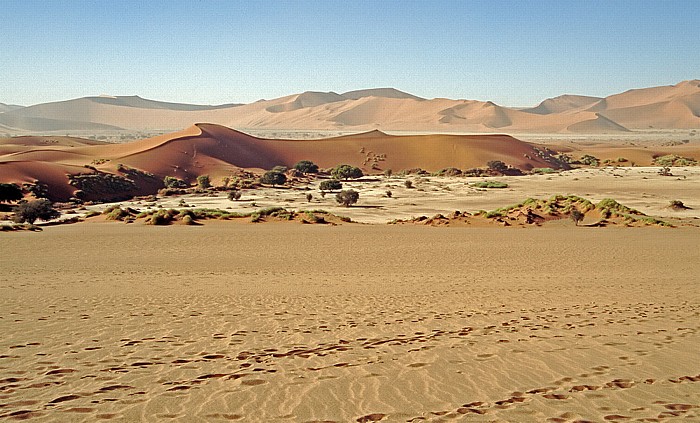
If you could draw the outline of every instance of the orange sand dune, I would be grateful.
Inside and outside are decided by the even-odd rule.
[[[390,88],[361,90],[338,94],[334,92],[308,92],[246,104],[228,104],[217,106],[192,105],[161,102],[134,97],[89,97],[19,108],[0,113],[0,126],[16,131],[52,131],[76,129],[91,130],[123,128],[130,130],[169,130],[186,127],[199,122],[207,122],[239,128],[248,128],[361,131],[374,129],[399,131],[545,133],[613,133],[636,129],[683,129],[700,128],[700,80],[689,80],[671,86],[636,89],[602,98],[573,95],[565,95],[545,100],[535,107],[523,109],[500,106],[489,101],[459,100],[441,98],[425,99]]]
[[[102,171],[117,174],[119,164],[150,173],[160,180],[165,176],[173,176],[192,183],[199,175],[207,174],[214,178],[230,175],[241,168],[252,169],[268,169],[278,165],[291,166],[301,160],[311,160],[325,168],[345,163],[360,167],[367,173],[378,173],[388,169],[396,170],[418,168],[434,171],[447,167],[467,168],[484,167],[489,160],[500,160],[512,166],[525,170],[537,167],[557,167],[543,158],[542,153],[532,145],[506,135],[435,135],[391,136],[378,131],[321,140],[286,140],[257,138],[222,126],[210,124],[198,124],[183,131],[125,144],[61,145],[45,146],[39,138],[10,150],[11,145],[5,144],[0,159],[0,181],[31,182],[37,179],[49,185],[51,192],[67,193],[68,175],[94,172],[85,166],[95,166]],[[148,191],[152,192],[154,186],[149,186]],[[140,194],[150,193],[141,189]]]

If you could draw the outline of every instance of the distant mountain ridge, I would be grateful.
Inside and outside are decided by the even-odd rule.
[[[23,107],[0,104],[0,128],[20,133],[33,132],[79,130],[178,130],[202,121],[242,129],[266,128],[271,129],[339,130],[357,131],[392,130],[450,132],[523,133],[591,133],[654,129],[700,129],[700,80],[688,80],[674,85],[636,89],[602,98],[579,95],[564,95],[544,100],[537,106],[530,108],[511,108],[477,100],[425,99],[390,87],[351,91],[343,93],[310,91],[274,99],[245,104],[201,105],[161,102],[134,96],[95,96]]]

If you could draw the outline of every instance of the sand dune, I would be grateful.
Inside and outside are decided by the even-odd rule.
[[[554,98],[546,99],[537,106],[533,108],[527,108],[521,110],[529,113],[540,114],[544,114],[559,113],[592,105],[601,100],[601,98],[597,97],[574,95],[563,95]]]
[[[691,80],[671,86],[639,89],[603,98],[567,95],[545,100],[536,107],[523,109],[505,107],[486,101],[438,99],[427,100],[390,88],[360,90],[339,94],[332,92],[306,92],[271,100],[263,100],[244,105],[232,104],[209,106],[159,102],[134,96],[120,97],[88,97],[61,102],[41,104],[0,113],[0,125],[27,131],[54,131],[72,129],[84,129],[175,130],[188,127],[197,122],[207,122],[238,128],[249,128],[327,130],[350,129],[358,131],[371,129],[451,132],[592,133],[612,133],[634,129],[679,129],[700,128],[700,80]]]
[[[23,106],[14,105],[8,104],[0,103],[0,113],[2,113],[10,111],[19,109],[23,107]]]
[[[239,169],[269,169],[277,165],[293,166],[299,160],[312,160],[324,169],[345,163],[360,167],[367,173],[380,173],[387,169],[396,170],[418,168],[434,171],[448,167],[464,169],[485,166],[489,160],[499,160],[526,171],[535,167],[558,167],[554,162],[534,146],[506,135],[438,135],[392,136],[378,131],[321,140],[276,140],[257,138],[219,125],[199,124],[181,132],[123,144],[72,145],[69,137],[54,145],[44,145],[50,141],[40,138],[25,138],[18,141],[24,145],[0,144],[0,180],[22,183],[30,183],[37,179],[49,185],[52,191],[60,185],[65,193],[69,174],[93,172],[85,165],[94,165],[101,171],[119,174],[118,164],[153,174],[160,180],[165,176],[173,176],[192,183],[200,175],[206,174],[217,178],[229,175]],[[35,169],[37,163],[41,163],[41,173]],[[133,193],[145,194],[150,192],[140,190]]]

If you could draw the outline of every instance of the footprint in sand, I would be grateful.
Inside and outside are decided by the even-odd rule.
[[[378,413],[374,413],[368,415],[357,418],[356,421],[359,423],[365,423],[381,421],[386,415],[384,414]]]
[[[257,379],[254,379],[250,380],[244,380],[240,383],[243,385],[250,386],[254,386],[264,384],[266,383],[266,381]]]

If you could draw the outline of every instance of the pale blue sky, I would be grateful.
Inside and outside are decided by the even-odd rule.
[[[273,98],[309,90],[341,92],[363,88],[392,87],[428,98],[441,97],[488,100],[507,106],[532,106],[545,98],[565,93],[603,96],[633,88],[670,84],[700,77],[700,1],[370,1],[77,1],[0,0],[0,102],[26,105],[105,93],[115,95],[136,95],[157,100],[205,104],[244,102]]]

